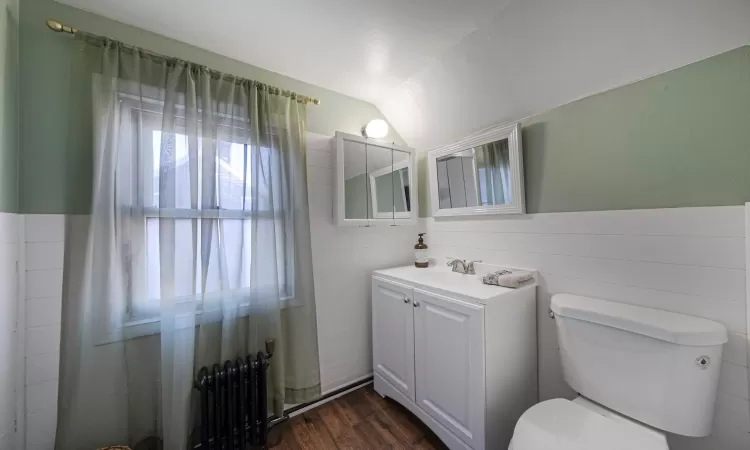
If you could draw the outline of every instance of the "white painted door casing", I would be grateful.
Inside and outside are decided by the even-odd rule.
[[[413,296],[413,288],[373,278],[372,291],[373,331],[373,347],[374,371],[382,376],[398,390],[413,401],[415,400],[414,379],[414,325],[412,308]]]
[[[415,289],[413,302],[414,307],[415,365],[416,404],[428,414],[475,450],[481,450],[485,448],[484,417],[485,413],[484,350],[483,307]]]

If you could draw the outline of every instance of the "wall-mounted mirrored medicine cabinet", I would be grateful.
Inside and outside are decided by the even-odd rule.
[[[337,132],[332,142],[335,147],[336,162],[334,218],[338,226],[386,226],[415,224],[418,212],[417,197],[416,164],[414,149],[359,136]]]

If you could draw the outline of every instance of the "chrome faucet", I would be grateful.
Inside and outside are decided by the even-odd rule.
[[[452,267],[452,271],[455,272],[465,274],[469,274],[473,275],[476,274],[475,269],[475,263],[479,263],[483,261],[479,260],[473,260],[468,263],[464,260],[458,259],[453,259],[446,264]]]
[[[465,260],[457,259],[453,259],[447,263],[448,266],[452,266],[452,271],[454,272],[466,274],[467,272],[466,264]]]

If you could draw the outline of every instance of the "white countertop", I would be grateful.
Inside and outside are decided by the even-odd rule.
[[[536,282],[518,289],[514,289],[491,285],[487,285],[482,282],[482,278],[485,274],[503,268],[496,266],[492,266],[484,264],[477,264],[477,275],[472,275],[453,272],[446,264],[438,262],[433,265],[435,261],[431,259],[429,268],[418,268],[413,265],[373,271],[373,275],[397,282],[401,281],[428,290],[436,290],[461,295],[475,299],[483,303],[500,296],[505,293],[536,287]],[[532,270],[536,281],[537,273]]]

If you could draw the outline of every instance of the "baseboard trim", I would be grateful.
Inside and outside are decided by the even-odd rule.
[[[367,374],[349,381],[345,384],[340,385],[337,387],[330,388],[326,390],[322,391],[322,397],[330,395],[334,395],[344,389],[348,389],[351,387],[359,385],[364,385],[367,381],[372,381],[373,377],[373,373],[369,373]]]
[[[367,375],[343,386],[324,393],[320,399],[304,404],[296,405],[293,407],[285,410],[285,414],[290,418],[320,406],[326,403],[349,393],[373,382],[373,375]]]
[[[269,429],[295,416],[302,414],[307,411],[318,407],[326,403],[349,393],[373,382],[373,375],[369,374],[355,380],[338,388],[325,392],[319,399],[309,402],[296,405],[284,410],[284,416],[271,418],[269,425]]]

